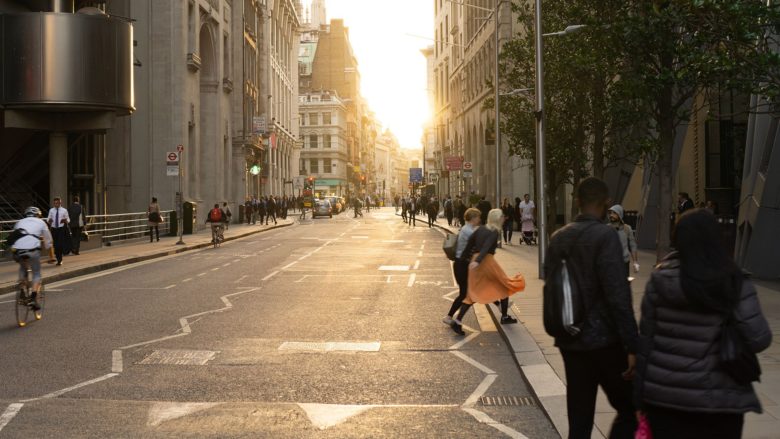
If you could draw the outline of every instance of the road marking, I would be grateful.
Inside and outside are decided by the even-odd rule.
[[[420,250],[424,250],[425,246],[423,243],[420,248]]]
[[[221,266],[223,267],[227,267],[231,265],[231,263],[226,263]]]
[[[413,268],[415,270],[419,269],[420,261],[418,260],[416,260]]]
[[[216,268],[213,268],[209,271],[215,272],[213,271],[217,271],[221,268],[219,267],[214,267]]]
[[[263,278],[262,281],[265,281],[269,279],[279,273],[279,271],[277,270]]]
[[[248,275],[244,275],[242,276],[237,280],[233,283],[239,283],[244,279],[247,277],[248,277]]]
[[[189,282],[193,280],[192,278],[186,278],[185,280],[184,278],[182,282]]]
[[[383,240],[380,242],[385,243],[403,243],[406,241],[402,240]]]
[[[378,268],[379,271],[407,271],[409,270],[409,266],[407,265],[383,265]]]
[[[25,403],[42,399],[50,399],[58,397],[64,394],[77,389],[109,379],[119,375],[118,373],[110,373],[100,377],[77,384],[42,396],[38,398],[34,398],[21,401]]]
[[[204,276],[208,273],[203,272],[205,273],[200,273],[196,276],[200,277]]]
[[[175,285],[177,284],[174,284],[170,285],[164,288],[166,290],[171,289],[177,286]]]
[[[513,439],[528,439],[528,437],[517,431],[507,426],[496,421],[491,418],[486,414],[478,410],[471,408],[465,408],[461,408],[474,417],[478,421],[485,424],[490,426],[500,431],[506,435]]]
[[[353,236],[350,238],[355,239],[367,239],[370,237],[363,235],[359,235],[357,236]]]
[[[417,255],[418,257],[422,257],[423,256],[423,252],[421,251],[419,251]]]
[[[282,270],[285,270],[293,266],[298,263],[298,261],[294,261],[289,264],[283,267],[282,266]]]
[[[497,373],[486,366],[473,359],[460,351],[452,350],[454,351],[450,351],[452,354],[463,360],[487,374],[491,374],[495,375]]]
[[[179,324],[180,322],[182,332],[187,334],[191,333],[191,329],[188,322],[186,317],[183,317],[179,319]]]
[[[327,352],[341,351],[356,352],[378,352],[382,343],[378,342],[359,343],[347,342],[325,342],[321,343],[317,342],[284,342],[277,349],[283,351],[287,350],[302,351]]]
[[[409,278],[409,280],[407,284],[407,287],[412,287],[414,284],[416,276],[416,273],[412,273]]]
[[[453,345],[448,348],[450,350],[455,351],[459,349],[463,346],[468,343],[475,338],[480,334],[478,331],[472,331],[469,335],[457,343]],[[468,329],[471,330],[471,328]]]
[[[299,407],[304,410],[312,424],[321,430],[324,430],[328,428],[339,424],[354,416],[358,415],[374,407],[371,405],[345,405],[323,404],[310,404],[298,403]]]
[[[201,411],[206,410],[218,405],[220,403],[189,403],[167,402],[158,402],[153,404],[149,411],[147,425],[154,427],[171,420],[176,419]]]
[[[237,263],[241,261],[240,257],[239,259],[235,259],[231,262],[233,263]]]
[[[387,282],[388,284],[392,282],[391,281],[392,275],[388,275],[386,280],[386,284]]]
[[[119,349],[123,350],[130,349],[167,340],[187,335],[187,333],[181,332],[176,334],[175,334],[155,339],[141,342],[121,347]]]
[[[463,407],[473,407],[479,399],[480,397],[484,395],[497,378],[498,374],[492,373],[485,376],[480,384],[463,404]]]
[[[122,350],[112,350],[112,373],[119,373],[123,372],[123,367]]]
[[[0,431],[16,416],[23,406],[23,403],[11,403],[6,409],[0,417]]]

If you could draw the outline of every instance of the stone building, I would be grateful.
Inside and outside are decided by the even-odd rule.
[[[299,166],[306,176],[315,178],[315,190],[328,195],[347,195],[347,173],[348,165],[347,136],[347,107],[335,91],[305,93],[299,97],[299,111],[300,129],[303,146],[301,153]]]

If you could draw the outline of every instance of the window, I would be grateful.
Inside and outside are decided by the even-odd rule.
[[[311,173],[315,174],[320,173],[319,167],[319,163],[318,159],[310,159],[310,173]]]
[[[311,135],[310,134],[309,139],[310,148],[315,149],[319,147],[318,144],[318,139],[317,135]]]
[[[300,127],[301,126],[305,126],[305,118],[303,114],[299,114]]]
[[[330,125],[331,123],[331,113],[323,113],[322,116],[322,124],[325,125]]]
[[[309,113],[309,125],[318,125],[319,123],[318,118],[318,114],[316,113]]]
[[[326,173],[333,173],[331,159],[327,158],[323,160],[323,168],[324,168],[323,172]]]
[[[323,147],[326,148],[330,148],[332,147],[331,142],[331,135],[324,135],[323,140]]]

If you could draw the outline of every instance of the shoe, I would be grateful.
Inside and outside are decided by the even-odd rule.
[[[449,316],[445,316],[445,317],[442,321],[444,324],[449,325],[454,321],[451,316],[447,315]]]
[[[62,262],[60,261],[59,260],[56,264],[56,266],[62,266]]]
[[[503,324],[514,324],[518,323],[517,319],[507,315],[508,316],[503,316],[500,321],[502,325]]]
[[[462,325],[458,323],[459,322],[453,320],[450,324],[450,326],[455,333],[459,335],[465,335],[465,333],[462,328]]]
[[[76,252],[75,250],[74,255],[79,255],[80,254],[77,250]]]

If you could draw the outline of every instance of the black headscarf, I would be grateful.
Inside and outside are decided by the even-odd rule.
[[[706,309],[729,314],[739,300],[743,275],[726,250],[722,242],[720,227],[712,214],[703,209],[692,209],[682,215],[675,228],[674,243],[680,259],[680,278],[682,290],[689,301]]]

